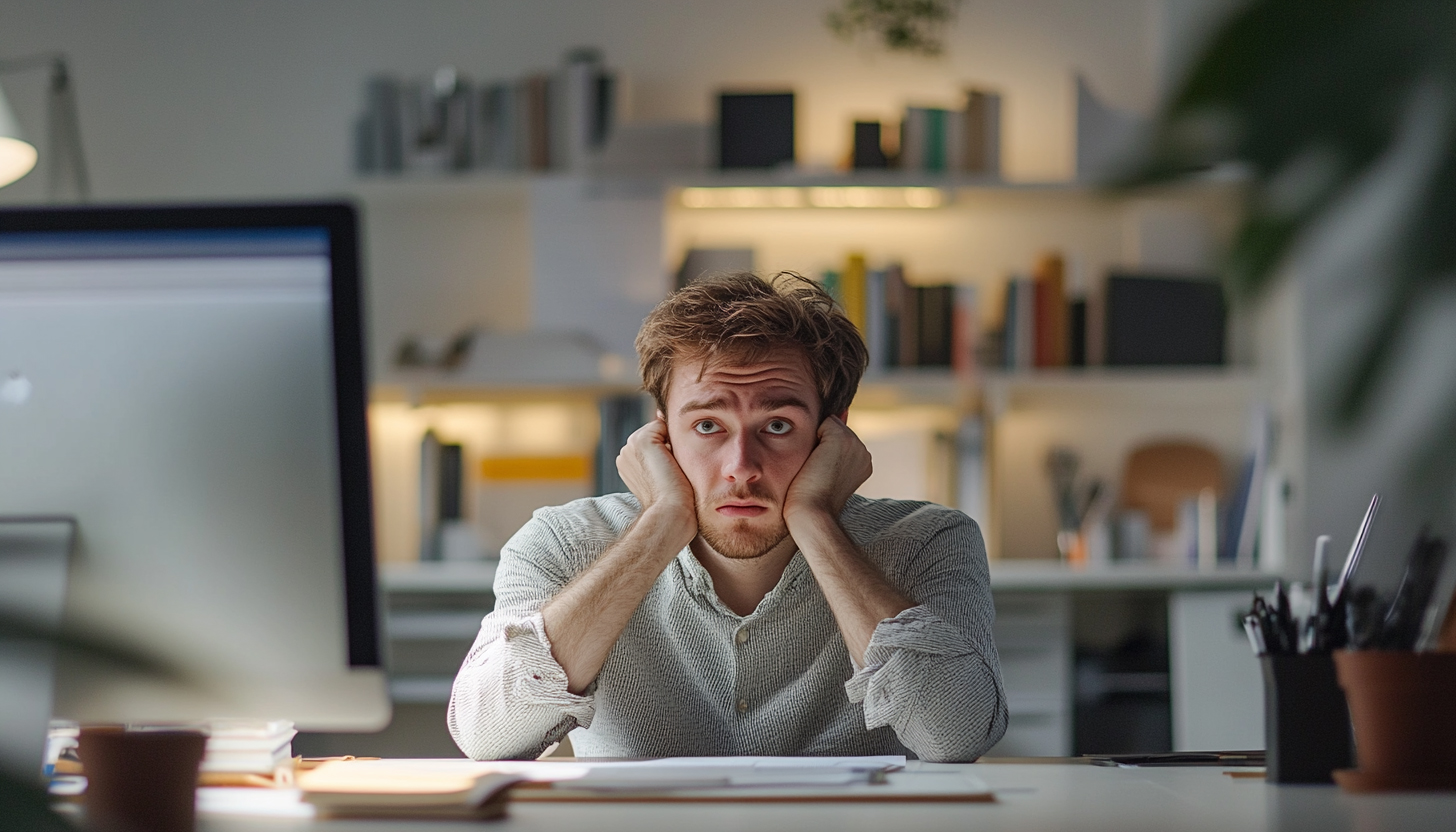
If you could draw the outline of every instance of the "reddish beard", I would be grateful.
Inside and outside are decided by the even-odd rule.
[[[697,505],[698,529],[703,540],[716,552],[730,559],[752,559],[764,556],[789,537],[787,528],[772,496],[755,483],[744,489],[737,489],[709,500],[699,499]],[[716,506],[736,500],[751,500],[768,505],[768,513],[756,518],[725,518],[716,511]]]

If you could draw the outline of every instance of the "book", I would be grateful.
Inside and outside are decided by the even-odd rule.
[[[952,338],[953,334],[954,287],[946,285],[917,287],[915,291],[919,308],[917,366],[932,367],[951,367]]]
[[[977,366],[977,349],[980,339],[978,296],[977,286],[971,285],[957,285],[954,289],[950,364],[957,374],[964,376],[973,375]]]
[[[484,819],[504,816],[506,792],[524,777],[491,764],[459,760],[332,760],[300,774],[297,783],[304,800],[314,806],[322,817],[387,818],[445,818]]]
[[[551,108],[550,104],[552,81],[550,75],[538,73],[527,77],[520,82],[521,113],[525,116],[521,120],[521,140],[523,166],[531,170],[548,170],[552,165],[550,132],[551,120]]]
[[[889,332],[888,311],[886,307],[886,270],[868,271],[866,277],[866,328],[864,334],[869,359],[867,369],[869,373],[882,373],[891,365],[888,338]]]
[[[1060,254],[1049,253],[1039,257],[1034,270],[1034,366],[1039,367],[1061,367],[1067,365],[1067,318],[1064,282],[1064,262]]]
[[[840,279],[840,296],[842,305],[846,314],[864,336],[867,329],[867,310],[866,287],[867,271],[864,254],[849,254]]]
[[[357,128],[356,165],[361,172],[397,172],[403,170],[400,81],[396,78],[388,75],[375,75],[366,82],[366,110]]]
[[[894,351],[893,360],[889,364],[896,367],[910,367],[919,365],[919,353],[918,322],[919,312],[917,299],[912,288],[905,282],[903,267],[896,263],[887,270],[886,287],[887,331],[887,342]]]
[[[719,130],[719,167],[723,169],[758,168],[772,168],[785,165],[792,166],[795,160],[795,98],[792,92],[770,93],[724,93],[719,94],[718,124]]]
[[[961,120],[963,127],[961,135],[963,150],[960,169],[972,173],[990,174],[999,178],[1001,170],[1000,148],[1001,118],[1001,99],[999,94],[981,90],[972,89],[967,91],[967,102]]]
[[[888,167],[888,159],[883,149],[881,136],[882,126],[879,121],[855,121],[853,125],[851,163],[852,169],[882,169]]]

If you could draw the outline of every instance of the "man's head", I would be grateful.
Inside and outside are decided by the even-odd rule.
[[[781,512],[787,488],[815,446],[818,426],[825,417],[846,413],[867,363],[867,351],[856,328],[818,284],[787,272],[765,281],[748,272],[701,279],[667,298],[647,317],[637,342],[645,388],[654,398],[667,425],[673,453],[696,493],[699,533],[717,552],[736,559],[762,556],[788,536]]]

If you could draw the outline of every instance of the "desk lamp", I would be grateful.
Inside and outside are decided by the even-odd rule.
[[[64,55],[48,53],[13,59],[0,59],[0,75],[48,67],[51,71],[49,90],[47,96],[49,195],[52,200],[58,199],[69,181],[81,202],[89,198],[89,182],[81,142],[74,89]],[[36,164],[38,155],[35,146],[26,140],[4,94],[0,88],[0,187],[6,186],[28,174]]]

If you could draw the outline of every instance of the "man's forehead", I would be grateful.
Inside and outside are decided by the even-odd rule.
[[[767,396],[778,400],[791,401],[798,397],[811,410],[817,403],[818,396],[807,358],[800,353],[787,352],[756,361],[713,361],[704,359],[682,362],[674,367],[668,392],[675,408],[689,396],[695,401],[714,400],[716,396],[704,395],[715,389],[733,396]]]

